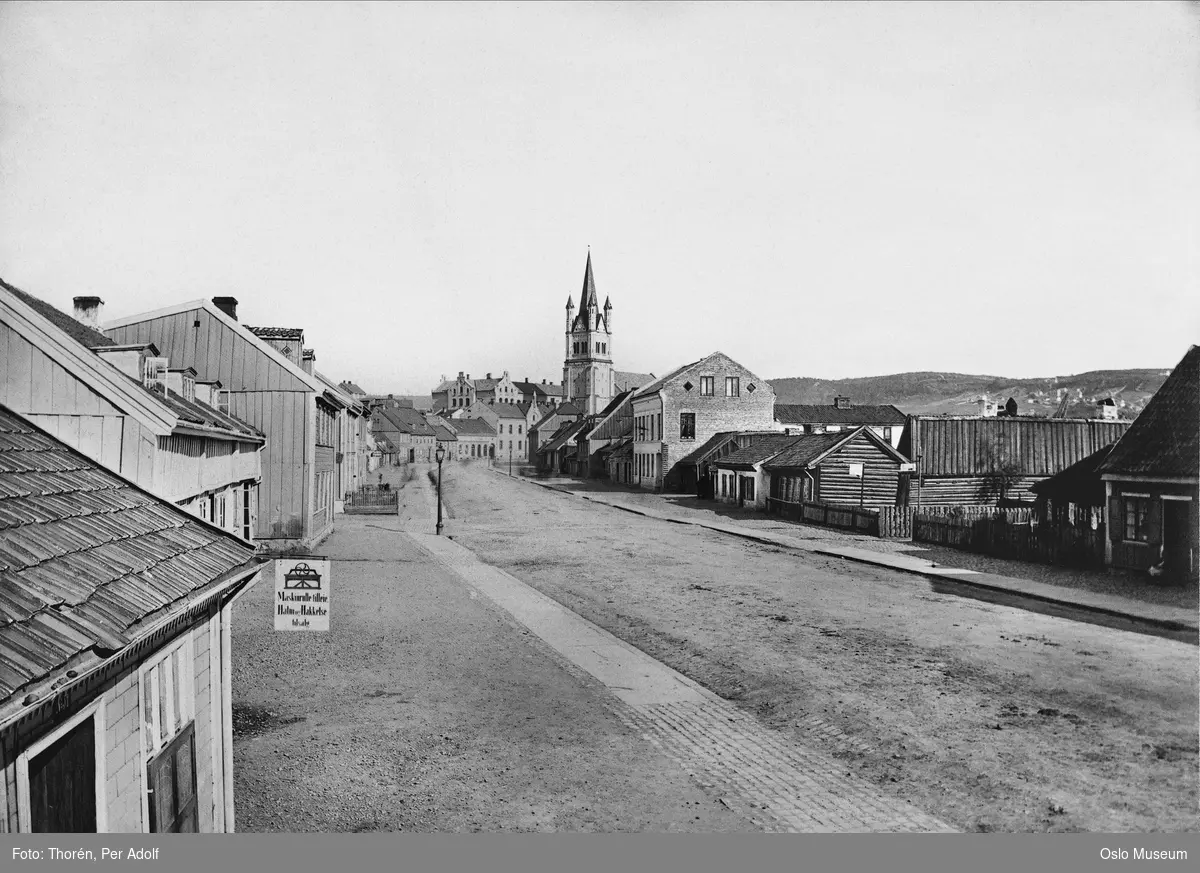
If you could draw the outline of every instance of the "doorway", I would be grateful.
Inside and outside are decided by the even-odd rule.
[[[1181,581],[1192,577],[1196,571],[1195,556],[1189,521],[1191,505],[1188,501],[1167,499],[1162,500],[1162,552],[1165,574],[1169,577]]]
[[[88,717],[29,760],[28,770],[30,831],[37,833],[97,833],[96,785],[96,735],[94,718]]]

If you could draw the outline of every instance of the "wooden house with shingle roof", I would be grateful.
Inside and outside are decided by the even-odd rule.
[[[1106,490],[1108,514],[1107,563],[1114,567],[1138,570],[1158,567],[1166,577],[1181,580],[1195,580],[1200,572],[1197,557],[1197,535],[1200,523],[1200,346],[1193,345],[1097,468]]]
[[[230,413],[265,434],[256,526],[258,541],[271,552],[310,548],[333,530],[336,493],[336,439],[341,402],[338,392],[312,373],[315,356],[305,346],[301,328],[250,328],[237,320],[237,301],[230,296],[196,300],[110,321],[103,326],[106,334],[116,343],[153,343],[177,366],[193,367],[201,380],[219,380],[228,397]]]
[[[261,566],[251,545],[136,485],[0,404],[0,820],[6,833],[234,831],[230,621],[232,600],[254,582]]]
[[[94,327],[102,302],[98,297],[76,297],[76,317],[69,316],[39,298],[0,281],[0,359],[6,367],[0,386],[0,401],[98,462],[160,496],[247,539],[254,539],[254,516],[262,470],[261,454],[265,441],[262,431],[229,413],[228,394],[220,381],[199,379],[195,370],[163,356],[153,342],[143,341],[120,345]]]

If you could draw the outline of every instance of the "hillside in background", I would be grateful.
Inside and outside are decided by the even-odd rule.
[[[849,396],[854,404],[893,404],[906,414],[976,414],[980,395],[1003,404],[1010,396],[1017,401],[1020,415],[1053,416],[1065,394],[1070,400],[1066,413],[1070,417],[1098,417],[1097,402],[1110,397],[1117,403],[1122,418],[1133,419],[1163,383],[1170,370],[1132,369],[1094,371],[1069,376],[1024,379],[937,372],[920,372],[837,380],[796,377],[769,380],[776,392],[778,403],[807,404],[831,404],[835,395]]]

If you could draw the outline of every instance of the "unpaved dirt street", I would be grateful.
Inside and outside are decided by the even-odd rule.
[[[637,516],[464,464],[451,464],[445,470],[446,533],[478,555],[740,707],[766,726],[843,761],[847,771],[964,831],[1197,831],[1198,660],[1196,646],[936,591],[920,577],[779,549],[707,530]]]
[[[609,692],[569,671],[519,625],[429,558],[403,531],[415,527],[433,533],[428,489],[404,489],[401,517],[339,516],[336,531],[317,551],[334,559],[329,633],[274,632],[272,614],[273,578],[264,578],[235,605],[233,682],[236,827],[245,832],[748,831],[756,826],[701,789],[664,754],[647,743],[609,708]]]

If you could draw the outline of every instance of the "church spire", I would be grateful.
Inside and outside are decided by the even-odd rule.
[[[597,296],[595,286],[589,249],[587,259],[579,309],[581,313],[586,313],[591,307],[597,307]]]

